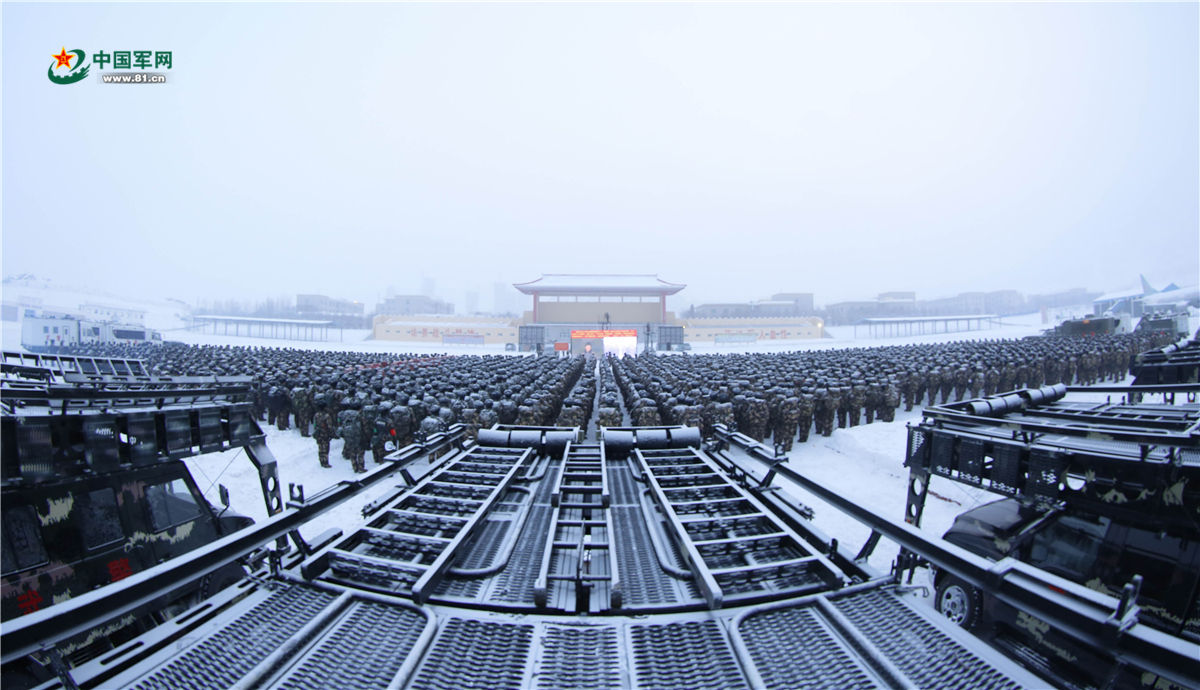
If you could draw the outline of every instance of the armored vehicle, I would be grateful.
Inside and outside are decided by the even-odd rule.
[[[2,365],[0,484],[0,557],[0,619],[7,623],[125,579],[214,542],[254,523],[251,519],[229,509],[226,491],[221,487],[223,507],[215,507],[206,500],[182,458],[242,447],[268,476],[274,477],[274,462],[249,411],[250,378],[170,378],[149,376],[142,361],[4,353]],[[58,643],[54,650],[16,660],[3,667],[5,689],[47,679],[49,664],[79,665],[245,577],[241,565],[232,562],[150,601],[132,611]]]
[[[935,475],[1007,496],[959,515],[944,540],[999,564],[1019,562],[1100,593],[1122,599],[1124,616],[1181,641],[1200,642],[1200,532],[1194,517],[1200,498],[1200,405],[1190,402],[1171,403],[1181,386],[1078,389],[1124,396],[1117,402],[1072,401],[1062,384],[926,409],[924,422],[910,428],[907,464],[910,469],[908,520],[919,525],[930,477]],[[1082,644],[1061,626],[1050,624],[943,569],[934,568],[935,608],[953,623],[971,630],[1062,688],[1103,688],[1180,687],[1137,665],[1115,660],[1104,645]],[[1162,403],[1130,402],[1157,395],[1168,398]],[[1124,623],[1113,620],[1114,635]]]
[[[1051,335],[1068,337],[1073,336],[1092,336],[1106,334],[1121,334],[1130,333],[1132,329],[1131,317],[1127,314],[1101,317],[1091,316],[1080,319],[1073,319],[1064,321],[1051,331]]]
[[[361,687],[418,690],[461,687],[646,689],[815,688],[1041,688],[1047,683],[917,601],[894,573],[881,573],[812,526],[811,513],[791,495],[785,479],[999,599],[1045,619],[1069,619],[1078,636],[1091,640],[1104,633],[1118,601],[1021,565],[996,573],[988,560],[855,504],[805,477],[760,444],[716,424],[716,441],[704,445],[694,426],[602,428],[599,443],[581,442],[581,429],[495,425],[464,445],[459,424],[425,446],[402,449],[364,475],[309,497],[293,496],[283,514],[224,539],[193,556],[173,560],[114,585],[122,596],[135,587],[162,592],[263,545],[365,487],[392,484],[393,488],[362,508],[363,520],[312,544],[270,551],[271,569],[211,597],[196,608],[59,677],[59,683],[84,689],[206,687],[318,688]],[[46,610],[0,630],[0,649],[6,657],[48,643],[95,618],[118,615],[130,605],[121,598],[90,593],[72,600],[71,618]],[[1200,645],[1159,645],[1154,632],[1134,622],[1123,626],[1110,648],[1122,661],[1149,666],[1165,678],[1200,676]]]

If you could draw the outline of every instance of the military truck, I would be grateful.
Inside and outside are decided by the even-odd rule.
[[[252,524],[253,520],[230,509],[227,490],[220,486],[221,508],[209,504],[182,458],[242,447],[261,470],[268,510],[278,509],[278,478],[262,433],[250,415],[249,377],[152,377],[139,360],[33,355],[5,352],[0,373],[0,507],[0,621],[11,621],[124,579],[213,542]],[[85,662],[245,577],[242,567],[232,563],[113,621],[59,643],[55,648],[3,666],[3,688],[31,687],[53,677],[49,666],[60,663],[70,666]]]
[[[1072,319],[1064,321],[1047,334],[1068,337],[1073,336],[1091,336],[1107,334],[1126,334],[1132,332],[1132,321],[1129,315],[1100,316],[1090,316],[1079,319]]]
[[[1000,564],[1011,559],[1123,601],[1125,615],[1111,621],[1114,635],[1134,620],[1183,641],[1200,642],[1200,530],[1194,517],[1200,499],[1200,406],[1194,403],[1169,404],[1185,386],[1092,387],[1088,391],[1123,397],[1101,404],[1088,400],[1071,402],[1067,387],[1061,384],[925,409],[923,422],[910,428],[906,465],[911,469],[906,520],[919,526],[931,477],[935,475],[1006,496],[959,514],[944,540]],[[1106,649],[1078,642],[1069,632],[1034,617],[944,570],[934,569],[935,608],[953,623],[970,630],[1062,688],[1179,688],[1142,668],[1116,661]],[[1154,394],[1164,396],[1168,403],[1136,402]]]
[[[1150,333],[1161,332],[1168,333],[1174,337],[1186,337],[1189,333],[1190,321],[1188,311],[1169,313],[1156,313],[1144,315],[1139,321],[1135,331],[1141,333]]]

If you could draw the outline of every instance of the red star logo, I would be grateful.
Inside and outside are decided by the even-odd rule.
[[[70,61],[75,57],[73,54],[67,53],[64,46],[61,53],[57,55],[51,55],[58,61],[54,68],[56,69],[65,65],[68,69],[71,69]]]

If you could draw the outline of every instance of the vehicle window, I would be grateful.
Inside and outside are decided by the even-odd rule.
[[[45,563],[48,559],[41,537],[39,520],[32,506],[19,506],[3,510],[0,528],[2,539],[0,546],[0,557],[3,574],[25,570]]]
[[[1028,562],[1032,565],[1077,582],[1084,582],[1093,569],[1110,522],[1108,518],[1098,518],[1095,522],[1074,516],[1064,516],[1033,536]]]
[[[124,534],[120,521],[117,502],[113,489],[105,488],[76,497],[75,512],[78,517],[85,547],[93,549],[124,539]]]
[[[157,532],[195,519],[200,516],[200,508],[195,502],[185,482],[180,478],[167,483],[151,485],[146,488],[146,497],[150,511],[152,528]]]
[[[1142,529],[1130,528],[1127,544],[1117,560],[1111,582],[1111,587],[1116,593],[1137,574],[1143,578],[1139,601],[1143,607],[1143,613],[1162,618],[1166,621],[1182,618],[1188,603],[1181,598],[1192,590],[1196,573],[1183,564],[1192,561],[1184,555],[1190,546],[1179,538],[1167,536],[1160,538],[1155,534]]]

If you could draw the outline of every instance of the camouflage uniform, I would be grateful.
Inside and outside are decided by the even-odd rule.
[[[798,440],[802,443],[807,442],[809,434],[813,424],[813,417],[815,409],[815,398],[812,393],[805,392],[801,394],[799,401],[798,422]]]
[[[856,382],[851,388],[847,400],[846,410],[848,415],[848,423],[850,427],[854,427],[858,425],[860,421],[862,408],[866,402],[866,391],[863,382]]]
[[[473,407],[466,407],[462,413],[462,418],[465,429],[466,437],[468,441],[475,441],[478,437],[478,433],[481,425],[480,410]]]
[[[900,403],[900,394],[893,383],[889,382],[883,386],[882,401],[879,408],[879,419],[883,422],[892,422],[895,418],[895,412]]]
[[[312,435],[317,444],[319,461],[322,467],[330,467],[329,456],[330,442],[334,435],[335,429],[333,418],[325,407],[320,406],[313,418],[313,430]]]
[[[364,455],[365,449],[360,411],[352,409],[343,410],[341,414],[342,424],[339,429],[339,435],[344,439],[344,447],[343,454],[350,460],[355,473],[365,472]]]
[[[800,400],[795,397],[789,397],[784,399],[780,405],[779,422],[773,437],[776,444],[780,444],[785,452],[791,452],[800,418]]]
[[[292,404],[295,414],[295,422],[301,433],[302,437],[309,437],[309,425],[311,413],[311,406],[309,393],[306,388],[298,386],[292,390],[291,396]]]
[[[397,404],[392,407],[388,414],[388,419],[391,433],[395,441],[397,448],[403,448],[412,443],[412,436],[411,419],[409,409],[406,405],[401,405]]]
[[[769,407],[764,399],[757,397],[747,399],[747,420],[750,426],[744,432],[756,441],[760,442],[764,440],[769,420]]]

